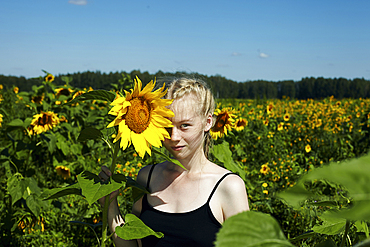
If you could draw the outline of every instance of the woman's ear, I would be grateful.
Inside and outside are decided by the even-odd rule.
[[[212,128],[213,124],[213,118],[212,114],[208,114],[206,119],[206,123],[204,131],[206,132],[210,130]]]

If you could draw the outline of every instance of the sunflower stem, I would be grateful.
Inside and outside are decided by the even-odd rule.
[[[105,247],[105,243],[107,239],[108,212],[110,201],[110,195],[106,195],[108,196],[105,196],[105,201],[103,211],[103,215],[102,236],[101,247]],[[115,170],[115,167],[117,159],[117,156],[119,152],[119,142],[116,142],[114,148],[111,166],[110,169],[112,175]]]

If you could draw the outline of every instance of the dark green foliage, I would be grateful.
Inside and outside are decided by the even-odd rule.
[[[150,74],[139,70],[134,70],[128,73],[126,72],[114,72],[106,73],[87,71],[64,75],[56,75],[54,83],[58,85],[66,84],[63,80],[66,76],[70,78],[72,86],[78,88],[86,88],[91,87],[95,90],[100,89],[109,90],[113,88],[119,89],[116,83],[122,79],[122,76],[133,79],[137,76],[141,79],[144,85],[154,78],[162,84],[164,82],[169,82],[171,78],[185,76],[190,77],[199,78],[207,82],[217,99],[218,98],[260,99],[268,99],[288,97],[292,99],[320,99],[332,96],[338,99],[347,98],[365,98],[370,97],[370,81],[363,78],[356,78],[352,80],[341,78],[329,78],[317,77],[319,78],[309,77],[303,78],[299,81],[287,80],[274,82],[274,81],[257,80],[253,81],[237,82],[226,78],[220,75],[208,76],[195,73],[178,72],[172,73],[167,73],[160,71],[154,74]],[[0,75],[0,83],[6,88],[11,88],[17,85],[21,91],[30,91],[33,85],[38,83],[38,78],[30,78]],[[132,88],[128,86],[122,89]]]

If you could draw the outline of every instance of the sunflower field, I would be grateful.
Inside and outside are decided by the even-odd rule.
[[[366,184],[370,180],[369,153],[370,145],[370,99],[346,99],[340,100],[330,97],[319,100],[297,100],[286,98],[282,100],[219,99],[215,112],[215,124],[210,133],[214,140],[211,156],[212,161],[240,175],[245,182],[252,215],[238,215],[225,222],[225,228],[244,221],[247,229],[254,226],[255,222],[263,221],[277,229],[274,237],[283,239],[280,246],[354,246],[369,238],[370,203],[369,190]],[[1,246],[91,246],[112,245],[110,238],[103,244],[100,238],[103,222],[101,207],[95,197],[81,196],[81,189],[75,186],[83,180],[83,175],[93,177],[99,173],[102,165],[111,166],[110,143],[119,138],[113,128],[106,128],[116,118],[109,113],[112,108],[110,104],[119,92],[133,88],[131,77],[124,77],[112,86],[112,90],[105,93],[92,88],[74,88],[70,77],[63,77],[63,85],[54,85],[54,76],[46,72],[39,79],[39,85],[33,85],[31,91],[22,93],[16,85],[6,89],[0,84],[0,227]],[[151,155],[136,152],[134,146],[130,145],[116,156],[115,173],[130,186],[117,185],[120,190],[118,201],[122,214],[128,214],[139,193],[134,181],[141,167],[160,162],[168,157],[153,149]],[[238,246],[227,243],[228,235],[221,230],[215,246]],[[336,218],[329,214],[343,211],[347,214]],[[95,98],[83,96],[95,94]],[[243,231],[241,239],[247,238]],[[99,138],[91,137],[95,132]],[[356,213],[350,210],[356,206]],[[264,231],[260,238],[266,238]]]

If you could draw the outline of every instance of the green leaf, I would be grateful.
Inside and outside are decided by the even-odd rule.
[[[153,152],[159,155],[166,160],[179,166],[185,170],[187,170],[178,160],[174,159],[171,158],[162,152],[158,149],[154,147],[152,147],[152,152]]]
[[[340,163],[333,162],[326,166],[312,170],[302,177],[295,186],[278,195],[286,199],[286,201],[294,206],[298,206],[298,201],[301,201],[308,197],[314,196],[305,189],[303,185],[305,181],[311,181],[317,179],[324,179],[344,186],[349,193],[353,201],[350,208],[341,210],[336,213],[331,213],[337,217],[352,220],[370,220],[370,211],[368,210],[370,205],[370,188],[368,185],[368,181],[370,181],[370,154]]]
[[[314,195],[310,192],[305,189],[303,180],[299,180],[296,185],[290,188],[279,193],[277,193],[277,196],[285,200],[285,201],[296,209],[300,209],[301,203],[301,202],[310,197]]]
[[[56,188],[48,190],[46,190],[42,193],[40,197],[45,198],[42,200],[46,200],[55,199],[64,196],[72,194],[81,195],[81,189],[79,185],[79,183],[75,183],[66,187],[60,188]]]
[[[72,104],[82,101],[89,100],[101,100],[111,102],[115,99],[116,95],[114,92],[112,92],[104,90],[96,90],[88,92],[78,96],[74,99],[66,103],[67,104],[69,105]]]
[[[157,232],[154,231],[143,223],[139,218],[132,214],[126,214],[125,217],[125,224],[122,226],[117,226],[115,229],[116,234],[121,238],[127,240],[139,239],[152,235],[158,238],[162,238],[164,236],[163,233]]]
[[[7,189],[12,198],[12,205],[20,199],[22,198],[27,186],[24,180],[18,172],[8,179],[7,184]]]
[[[7,124],[8,126],[19,127],[23,127],[24,122],[20,119],[15,119],[13,120]]]
[[[27,186],[26,188],[29,192],[29,194],[34,193],[37,195],[40,195],[41,193],[41,189],[38,187],[37,182],[33,177],[27,177],[25,178],[24,178],[26,186]]]
[[[8,191],[12,198],[12,205],[20,199],[22,198],[27,199],[31,194],[40,195],[41,193],[41,189],[39,188],[35,179],[31,177],[25,177],[27,178],[21,177],[23,176],[18,173],[17,173],[8,179],[7,183],[7,187]]]
[[[41,205],[39,197],[35,194],[33,193],[26,198],[26,203],[28,207],[35,216],[38,217],[40,215],[41,209]]]
[[[31,124],[32,120],[32,118],[26,118],[23,124],[23,127],[26,128]]]
[[[366,238],[369,238],[369,228],[366,222],[367,221],[356,221],[355,224],[357,231],[357,232],[361,232],[365,233]]]
[[[340,233],[345,230],[346,220],[344,219],[330,217],[330,212],[326,211],[328,212],[324,212],[320,217],[323,222],[321,225],[315,225],[312,230],[317,233],[329,235],[335,235]]]
[[[215,157],[218,160],[223,163],[224,167],[229,170],[235,173],[239,174],[240,177],[244,180],[245,180],[246,175],[244,170],[243,169],[239,167],[239,165],[235,163],[232,157],[232,153],[229,148],[229,143],[225,141],[221,142],[223,143],[214,146],[211,152]]]
[[[81,144],[72,144],[70,148],[71,152],[75,155],[79,155],[81,154],[82,146]]]
[[[92,127],[88,127],[88,128],[83,129],[78,137],[78,139],[77,140],[81,142],[88,140],[94,139],[98,139],[103,137],[103,135],[101,131],[97,129]]]
[[[41,135],[43,137],[47,140],[47,144],[48,150],[51,154],[54,153],[54,152],[56,148],[56,144],[57,140],[55,135],[52,133],[46,133]]]
[[[287,246],[291,247],[293,246],[286,238],[276,220],[270,215],[254,211],[245,211],[227,219],[218,233],[217,233],[215,245],[217,247],[236,247],[240,246],[247,247],[280,247]]]
[[[124,182],[125,178],[123,180],[122,176],[124,177],[121,173],[121,175],[117,174],[112,176],[112,179],[110,179],[106,182],[103,183],[97,175],[87,171],[85,171],[77,176],[77,179],[82,191],[82,193],[86,198],[87,202],[91,205],[99,199],[124,186]]]
[[[69,143],[63,142],[59,142],[59,146],[65,156],[67,156],[70,152],[70,148],[68,144]]]

